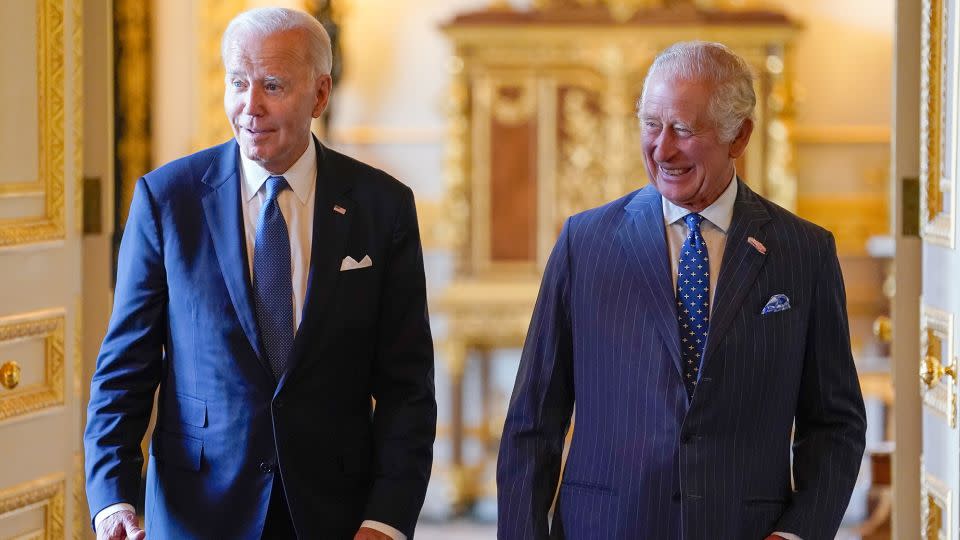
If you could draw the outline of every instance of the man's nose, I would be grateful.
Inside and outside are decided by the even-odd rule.
[[[245,96],[244,102],[243,113],[252,116],[259,116],[262,112],[262,91],[254,86],[252,86]]]
[[[654,141],[654,150],[652,155],[655,161],[666,161],[673,156],[676,151],[675,142],[668,129],[663,129]]]

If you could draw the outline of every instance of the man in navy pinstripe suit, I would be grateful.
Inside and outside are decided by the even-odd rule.
[[[599,208],[573,216],[565,224],[546,268],[504,429],[497,472],[500,539],[788,539],[817,540],[834,538],[855,482],[864,447],[865,418],[859,384],[850,349],[843,283],[832,234],[756,195],[735,173],[735,159],[743,154],[752,132],[755,100],[751,71],[745,61],[720,44],[696,42],[675,44],[657,57],[647,76],[638,109],[649,186]],[[575,406],[576,426],[561,480],[561,452]],[[557,493],[552,526],[547,515]]]

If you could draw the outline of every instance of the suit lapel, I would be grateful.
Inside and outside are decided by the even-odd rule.
[[[249,278],[249,270],[240,193],[238,145],[232,141],[221,146],[221,151],[201,180],[212,190],[203,196],[202,202],[207,225],[211,235],[222,275],[242,328],[261,364],[269,375],[270,370],[265,360],[252,301],[252,289]]]
[[[660,194],[650,186],[647,186],[636,193],[624,208],[626,216],[620,226],[618,235],[635,265],[635,270],[632,274],[639,277],[643,291],[649,291],[650,301],[647,305],[653,306],[655,326],[661,335],[678,372],[682,377],[682,367],[679,346],[679,331],[677,322],[676,301],[668,255]]]
[[[336,284],[345,250],[346,240],[356,208],[355,202],[348,195],[353,185],[353,179],[340,170],[337,154],[324,147],[315,139],[317,154],[317,178],[315,194],[314,220],[307,287],[300,326],[297,332],[288,368],[278,384],[278,390],[289,375],[298,364],[307,341],[315,337],[307,330],[313,326],[316,318],[322,315]],[[338,206],[343,212],[335,211]]]
[[[738,178],[738,190],[731,225],[728,233],[721,267],[714,296],[714,306],[704,356],[702,369],[706,371],[706,366],[734,319],[739,313],[745,298],[752,288],[766,257],[747,241],[751,237],[762,243],[767,243],[763,235],[763,228],[771,219],[769,213],[760,201],[759,197]]]

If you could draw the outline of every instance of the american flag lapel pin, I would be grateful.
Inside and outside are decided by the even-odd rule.
[[[761,254],[765,255],[767,250],[765,246],[759,241],[755,238],[751,236],[752,237],[748,237],[747,242]]]
[[[342,215],[346,215],[346,209],[338,205],[334,205],[333,210],[338,213]]]

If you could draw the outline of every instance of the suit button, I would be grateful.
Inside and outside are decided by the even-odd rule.
[[[259,465],[259,469],[262,473],[267,474],[272,473],[273,469],[272,465],[266,462],[261,462]]]

